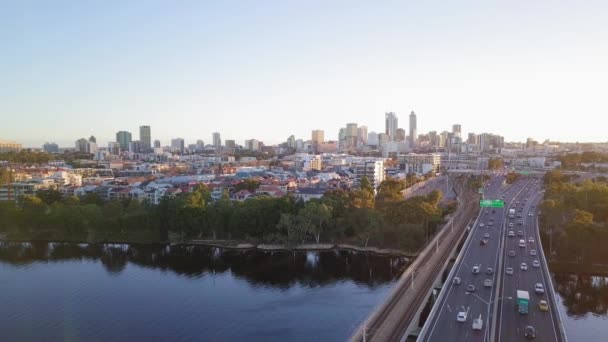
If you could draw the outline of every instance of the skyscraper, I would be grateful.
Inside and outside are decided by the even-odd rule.
[[[317,154],[319,150],[319,146],[324,143],[324,131],[322,130],[314,130],[313,129],[311,138],[313,147],[313,152]]]
[[[394,141],[401,142],[401,141],[405,141],[406,137],[406,134],[404,129],[400,128],[399,127],[396,131],[396,135]]]
[[[358,129],[358,145],[361,146],[367,145],[368,137],[368,130],[367,126],[360,126]]]
[[[416,146],[417,140],[417,120],[415,112],[412,110],[409,117],[409,142],[410,148],[412,148]]]
[[[454,138],[455,137],[461,138],[461,125],[459,124],[454,124],[452,127],[452,133],[454,134]]]
[[[346,127],[345,136],[346,144],[346,148],[350,150],[353,150],[357,148],[358,126],[356,123],[348,123]]]
[[[221,140],[220,133],[218,132],[214,132],[212,135],[213,146],[217,149],[219,149],[221,146]]]
[[[180,138],[176,138],[171,140],[171,149],[174,151],[178,151],[179,153],[183,153],[185,149],[185,143],[184,139]]]
[[[154,143],[154,148],[160,148],[161,146],[161,142],[159,140],[155,140]]]
[[[150,126],[140,126],[139,129],[139,133],[140,147],[143,152],[149,152],[152,146],[151,141],[151,131]]]
[[[393,112],[389,112],[385,113],[385,134],[389,135],[389,140],[395,140],[396,136],[396,132],[398,127],[398,119],[395,113]]]
[[[124,131],[120,131],[116,133],[116,140],[120,145],[121,150],[129,150],[129,144],[132,140],[132,136],[130,132]]]

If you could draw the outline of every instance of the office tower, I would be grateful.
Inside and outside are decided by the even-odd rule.
[[[410,148],[412,148],[416,146],[417,140],[417,120],[416,115],[414,111],[411,111],[409,118],[409,142]]]
[[[260,147],[260,142],[257,140],[255,139],[245,140],[245,149],[256,152],[257,151],[259,151]]]
[[[400,142],[406,140],[406,134],[404,129],[400,128],[399,127],[396,131],[396,135],[394,141]]]
[[[185,149],[185,144],[184,139],[180,138],[176,138],[171,140],[171,147],[172,151],[176,151],[180,153],[183,153]]]
[[[288,148],[295,149],[296,147],[296,140],[294,135],[291,135],[287,140],[287,142],[286,143]]]
[[[324,143],[324,131],[322,130],[314,130],[313,129],[311,138],[313,147],[313,152],[315,153],[319,153],[319,146]]]
[[[48,153],[58,153],[59,149],[57,144],[55,143],[50,143],[48,142],[43,145],[43,150]]]
[[[389,142],[390,142],[390,137],[389,135],[384,133],[380,133],[379,135],[378,133],[378,148],[381,149],[383,145]]]
[[[439,138],[439,142],[438,147],[446,147],[448,143],[448,138],[449,132],[445,131],[444,131],[440,133]]]
[[[199,140],[196,141],[196,151],[200,151],[199,152],[204,150],[204,141],[199,139]]]
[[[221,146],[221,137],[219,132],[214,132],[212,135],[213,146],[217,149],[219,149]]]
[[[438,136],[436,131],[431,131],[428,133],[430,146],[434,147],[438,147],[439,145],[439,141]]]
[[[395,140],[396,136],[396,132],[398,128],[398,119],[395,113],[393,112],[388,112],[386,113],[385,114],[385,134],[387,134],[388,135],[390,140]]]
[[[368,137],[368,130],[367,126],[362,126],[358,128],[357,140],[358,146],[362,146],[367,145]]]
[[[129,143],[129,147],[128,149],[130,153],[140,153],[141,149],[141,142],[137,140],[136,141],[132,141]]]
[[[159,140],[155,140],[154,143],[154,148],[160,148],[161,146],[161,142]]]
[[[371,146],[377,147],[378,145],[378,135],[377,133],[372,131],[368,133],[367,142],[368,145]]]
[[[467,142],[468,144],[477,145],[477,135],[474,133],[468,133],[468,137]]]
[[[358,128],[356,123],[348,123],[346,127],[345,134],[345,145],[347,149],[352,150],[356,149],[357,145]]]
[[[346,128],[340,128],[338,138],[339,150],[341,150],[345,149],[346,135]]]
[[[75,143],[75,151],[81,153],[87,153],[88,147],[89,146],[87,146],[89,142],[84,138],[80,138],[82,139],[78,139]]]
[[[139,129],[139,139],[141,147],[142,152],[149,152],[152,146],[151,141],[151,131],[150,126],[140,126]]]
[[[234,152],[234,150],[236,147],[236,145],[235,140],[225,140],[225,147],[228,149],[232,149]]]
[[[113,155],[119,155],[120,153],[121,148],[119,143],[115,142],[108,142],[108,152]]]
[[[124,131],[120,131],[116,133],[116,141],[120,144],[121,150],[129,150],[129,145],[132,140],[132,136],[130,132]]]
[[[459,124],[454,124],[452,127],[452,133],[454,134],[454,138],[455,137],[461,138],[461,125]]]

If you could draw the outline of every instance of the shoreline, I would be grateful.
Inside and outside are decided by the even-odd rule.
[[[413,253],[395,249],[385,249],[374,247],[364,247],[346,244],[302,244],[293,246],[289,246],[281,244],[256,244],[243,242],[239,243],[235,241],[227,240],[193,240],[181,242],[146,242],[112,241],[99,241],[95,242],[85,241],[67,241],[32,239],[10,239],[0,236],[0,242],[32,243],[33,242],[56,243],[79,244],[130,244],[147,245],[164,244],[174,246],[202,246],[220,248],[230,250],[235,250],[244,251],[253,250],[269,252],[277,251],[281,252],[302,251],[328,251],[333,250],[352,251],[362,253],[367,253],[384,256],[405,257],[408,262],[416,258],[417,253]]]

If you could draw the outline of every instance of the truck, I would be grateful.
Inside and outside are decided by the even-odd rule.
[[[478,330],[478,331],[482,330],[483,326],[483,321],[482,316],[480,313],[479,317],[474,319],[472,325],[472,329],[474,330]]]
[[[509,209],[509,213],[508,217],[511,219],[514,218],[515,214],[515,209]]]
[[[528,314],[529,300],[529,291],[517,290],[517,300],[518,312],[521,314]]]

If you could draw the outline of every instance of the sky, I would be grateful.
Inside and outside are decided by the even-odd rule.
[[[369,131],[384,132],[384,112],[396,111],[400,126],[408,131],[408,114],[413,109],[418,115],[418,132],[451,130],[452,124],[460,123],[464,134],[488,132],[504,135],[507,141],[523,141],[528,137],[565,141],[608,141],[606,127],[608,123],[608,1],[326,1],[152,1],[88,1],[0,1],[0,139],[16,141],[30,147],[40,147],[46,140],[71,147],[78,138],[96,136],[100,145],[115,140],[115,132],[127,129],[137,140],[139,125],[151,125],[152,137],[167,145],[178,136],[193,144],[199,138],[210,144],[212,132],[220,132],[223,139],[234,139],[241,145],[245,139],[257,139],[273,145],[284,141],[291,135],[307,140],[313,129],[324,129],[326,139],[336,139],[340,128],[351,122],[368,126]]]

